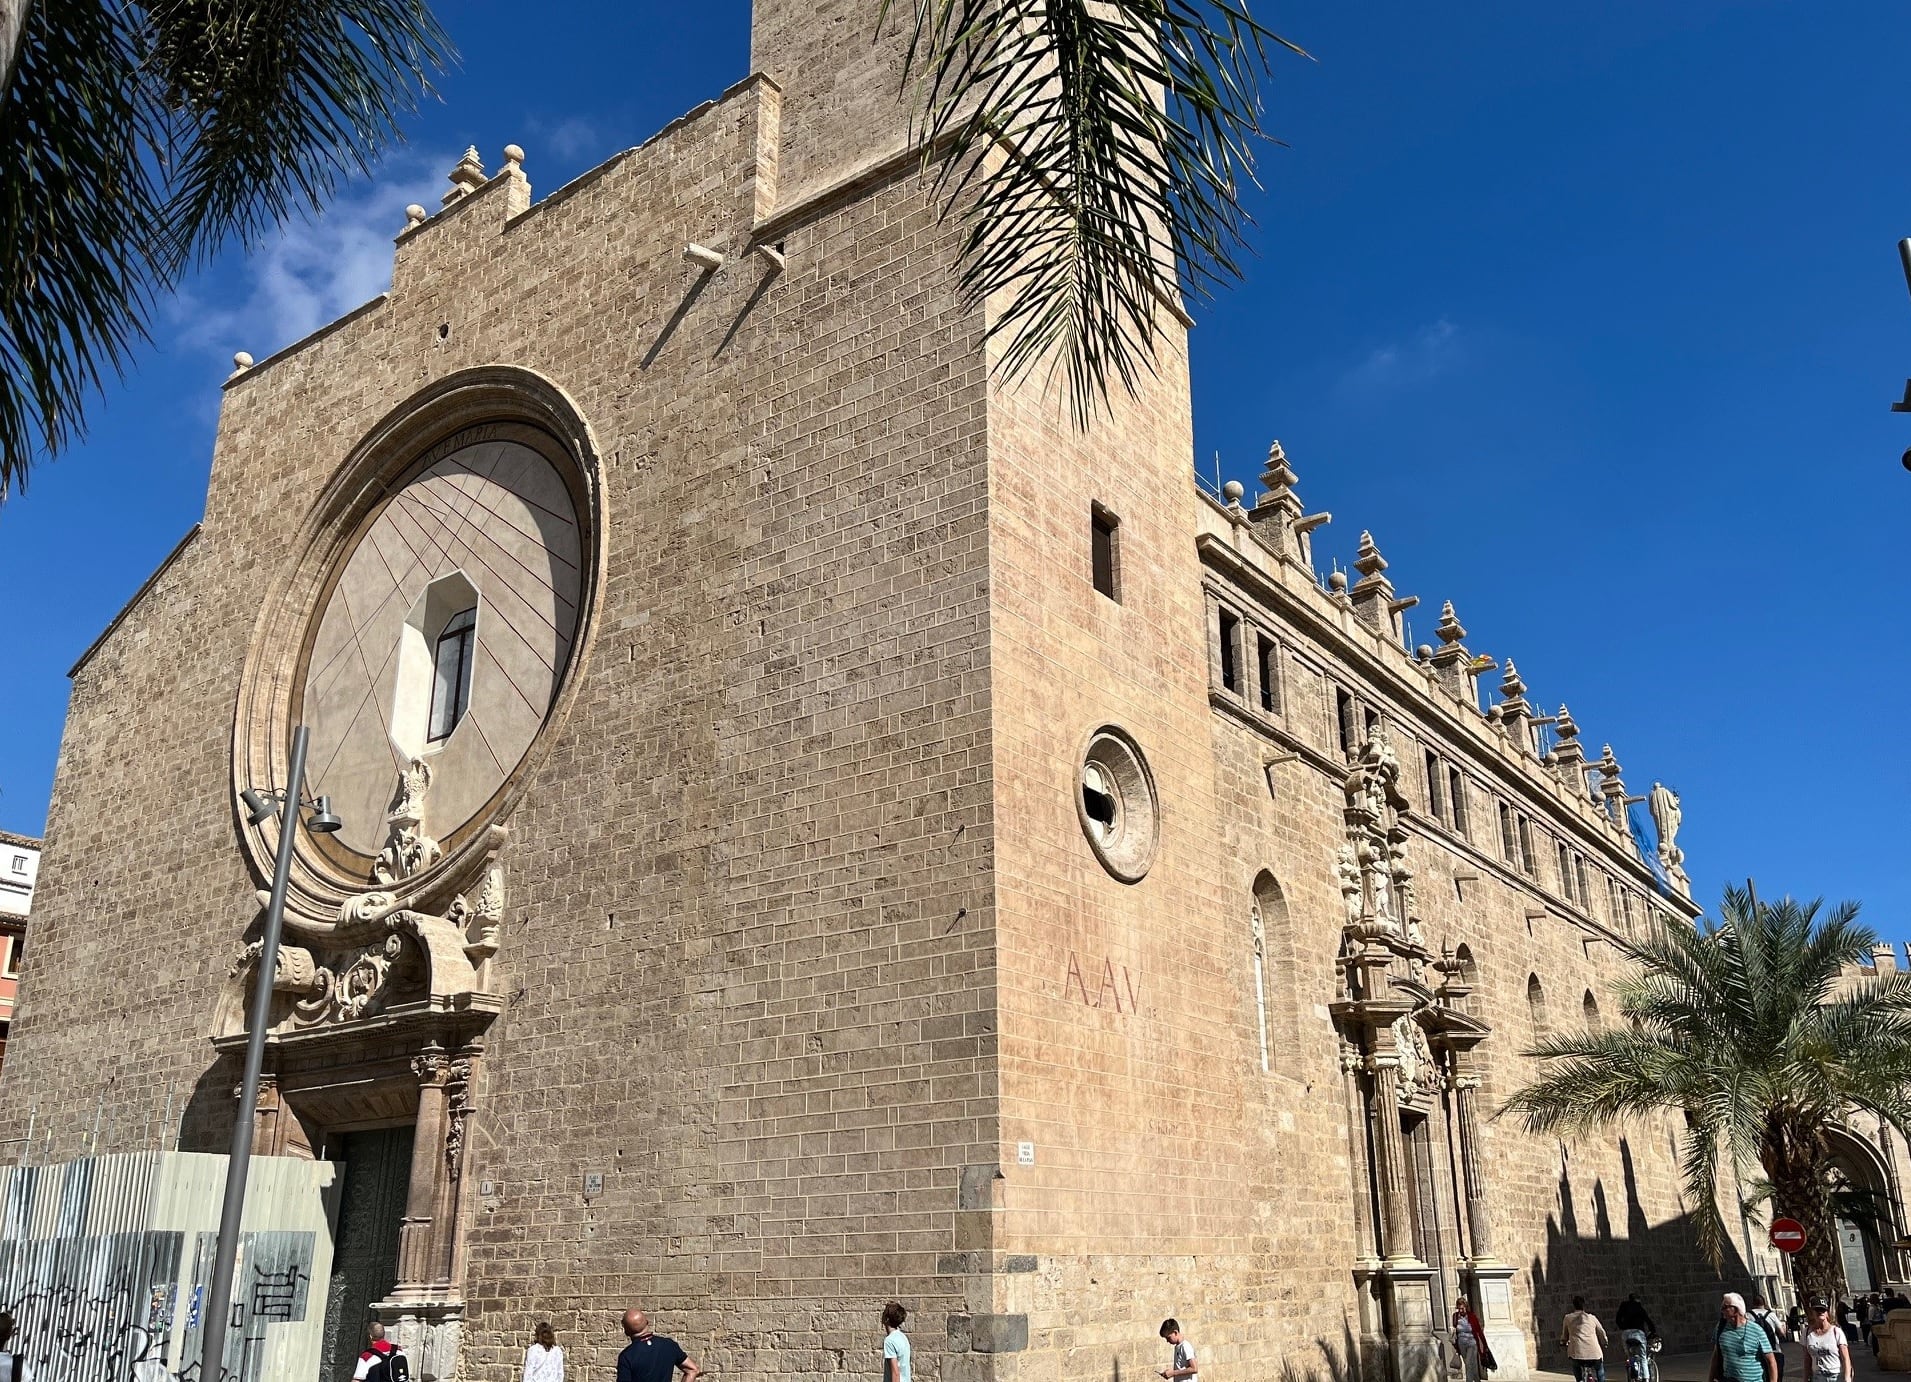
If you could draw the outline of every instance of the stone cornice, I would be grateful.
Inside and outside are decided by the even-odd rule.
[[[1572,795],[1536,756],[1522,753],[1492,731],[1477,710],[1469,710],[1428,680],[1405,650],[1359,621],[1320,586],[1312,573],[1274,555],[1242,524],[1234,524],[1226,508],[1202,494],[1203,511],[1232,529],[1233,543],[1208,524],[1197,536],[1197,550],[1208,578],[1227,587],[1345,667],[1386,700],[1385,709],[1422,744],[1448,753],[1577,846],[1597,853],[1602,863],[1656,904],[1691,919],[1701,910],[1686,900],[1667,896],[1621,830],[1590,800]],[[1325,773],[1343,773],[1346,766],[1226,693],[1215,692],[1210,700]],[[1579,919],[1616,945],[1626,943],[1570,903],[1548,896],[1550,908]],[[1466,850],[1497,873],[1537,891],[1537,883],[1467,843]],[[1238,549],[1238,543],[1253,543],[1252,556]],[[1415,811],[1416,827],[1428,823]],[[1305,659],[1304,647],[1288,649]]]

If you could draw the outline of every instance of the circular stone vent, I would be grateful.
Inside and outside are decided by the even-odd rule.
[[[1159,811],[1154,780],[1142,753],[1126,732],[1108,724],[1092,732],[1081,758],[1075,799],[1081,826],[1094,853],[1111,875],[1127,884],[1139,881],[1151,867],[1159,837]]]

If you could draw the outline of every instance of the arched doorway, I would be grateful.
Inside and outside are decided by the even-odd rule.
[[[1888,1281],[1902,1280],[1901,1256],[1895,1246],[1902,1233],[1889,1173],[1877,1149],[1863,1138],[1841,1130],[1831,1134],[1837,1233],[1841,1262],[1850,1291],[1854,1296],[1881,1288]]]

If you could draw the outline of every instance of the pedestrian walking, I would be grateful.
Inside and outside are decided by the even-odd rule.
[[[1605,1382],[1604,1353],[1607,1337],[1603,1326],[1594,1314],[1587,1309],[1584,1296],[1576,1296],[1572,1298],[1573,1309],[1562,1321],[1560,1342],[1572,1364],[1576,1382]]]
[[[534,1341],[526,1350],[521,1382],[564,1382],[565,1369],[563,1349],[558,1345],[552,1327],[548,1322],[541,1321],[534,1327]]]
[[[1482,1382],[1482,1370],[1494,1370],[1498,1365],[1487,1343],[1482,1323],[1477,1314],[1471,1309],[1467,1296],[1457,1296],[1451,1320],[1452,1339],[1463,1364],[1465,1382]]]
[[[1727,1293],[1722,1297],[1721,1320],[1708,1374],[1709,1382],[1777,1382],[1777,1364],[1774,1347],[1763,1326],[1749,1318],[1744,1298],[1737,1293]]]
[[[1750,1298],[1749,1318],[1765,1331],[1770,1342],[1776,1362],[1777,1379],[1781,1382],[1784,1376],[1786,1359],[1783,1344],[1782,1322],[1760,1294],[1754,1293]]]
[[[693,1382],[701,1370],[676,1341],[653,1333],[647,1313],[639,1309],[630,1309],[623,1316],[622,1327],[629,1342],[618,1358],[616,1382],[671,1382],[674,1373],[681,1371],[681,1382]]]
[[[1182,1329],[1177,1320],[1171,1317],[1162,1322],[1159,1331],[1160,1337],[1172,1346],[1171,1367],[1160,1371],[1158,1375],[1167,1382],[1177,1382],[1181,1379],[1194,1379],[1198,1374],[1198,1365],[1194,1347],[1184,1336]]]
[[[1853,1382],[1853,1369],[1847,1337],[1831,1318],[1829,1302],[1822,1297],[1815,1297],[1808,1302],[1803,1339],[1811,1382]]]
[[[374,1321],[367,1328],[367,1346],[359,1355],[353,1375],[355,1382],[410,1382],[410,1373],[408,1361],[404,1353],[387,1339],[385,1327],[381,1322]]]
[[[890,1301],[884,1306],[881,1319],[885,1334],[882,1351],[884,1382],[911,1382],[912,1371],[911,1344],[902,1327],[908,1315],[907,1309],[898,1302]]]

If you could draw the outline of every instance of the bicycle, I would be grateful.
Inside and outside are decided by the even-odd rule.
[[[1656,1335],[1648,1336],[1644,1330],[1625,1330],[1622,1334],[1625,1352],[1628,1382],[1663,1382],[1656,1358],[1662,1347],[1662,1341]]]

